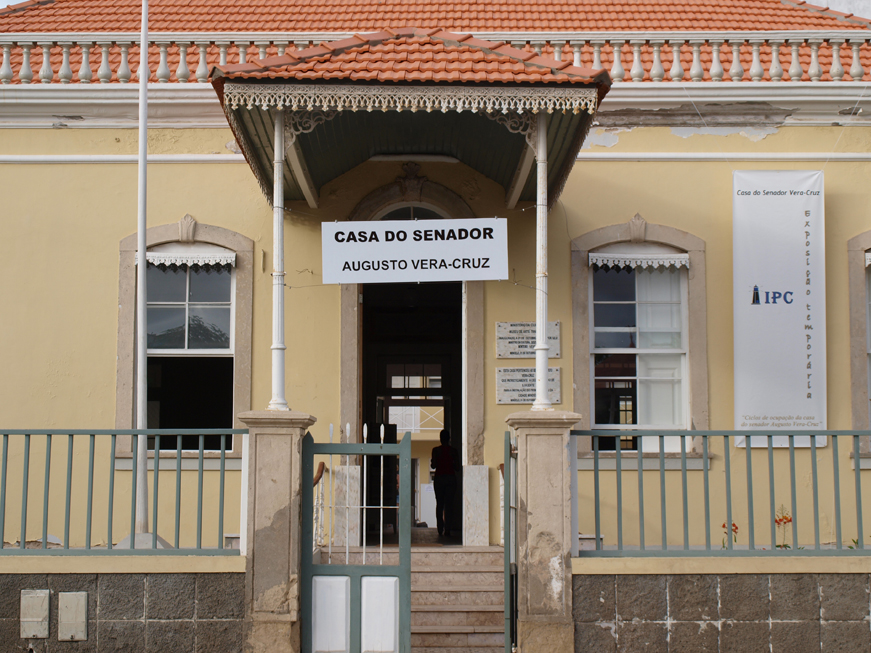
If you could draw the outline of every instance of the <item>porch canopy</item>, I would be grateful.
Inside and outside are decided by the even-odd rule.
[[[418,157],[422,155],[451,156],[505,187],[507,209],[522,201],[536,201],[536,399],[532,410],[550,409],[547,393],[547,210],[560,194],[597,109],[611,84],[608,72],[585,69],[498,43],[436,29],[425,30],[409,27],[352,37],[248,63],[216,66],[210,75],[231,127],[252,170],[273,207],[273,292],[272,397],[268,409],[288,410],[284,389],[284,205],[289,201],[303,201],[316,208],[322,186],[376,156]],[[537,172],[530,175],[535,160]]]
[[[273,195],[275,109],[284,109],[286,137],[284,201],[304,201],[316,208],[319,192],[326,183],[375,156],[443,155],[455,158],[505,187],[507,207],[536,199],[536,178],[530,174],[534,157],[535,114],[542,110],[549,115],[547,130],[549,204],[559,196],[598,105],[612,83],[607,72],[584,69],[508,45],[436,29],[418,29],[409,27],[352,37],[243,64],[218,65],[210,75],[232,129],[267,198]]]

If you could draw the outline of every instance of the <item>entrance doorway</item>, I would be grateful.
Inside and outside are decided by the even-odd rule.
[[[451,432],[451,445],[460,454],[462,448],[462,283],[419,284],[367,284],[362,287],[362,336],[361,340],[362,380],[362,418],[367,427],[370,442],[378,441],[383,426],[385,442],[394,444],[406,431],[412,434],[412,467],[418,471],[414,479],[411,523],[421,530],[425,521],[427,531],[416,531],[415,541],[436,541],[434,516],[426,513],[432,504],[431,451],[438,445],[441,429]],[[454,497],[450,528],[460,543],[462,525],[462,470],[457,470],[457,490]],[[385,458],[383,475],[385,504],[394,506],[397,494],[395,461]],[[381,491],[381,473],[372,474],[370,470],[364,490],[367,505],[378,505]],[[376,534],[378,518],[374,512],[366,518],[367,528]],[[388,531],[398,529],[396,511],[385,511],[390,519]]]

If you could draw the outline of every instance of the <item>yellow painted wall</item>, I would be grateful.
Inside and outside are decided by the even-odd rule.
[[[4,312],[0,327],[0,428],[111,428],[114,423],[118,301],[118,242],[136,229],[136,165],[18,165],[0,164],[0,258],[5,275],[0,291]],[[562,408],[588,413],[588,406],[572,406],[570,239],[602,226],[623,223],[639,212],[647,221],[683,229],[707,241],[708,364],[711,429],[732,429],[731,173],[735,169],[821,169],[822,163],[720,161],[703,163],[580,162],[576,164],[560,201],[551,212],[549,232],[549,319],[562,321],[562,358],[551,362],[562,369]],[[286,225],[287,309],[287,393],[291,407],[314,414],[319,420],[312,430],[317,439],[326,441],[329,423],[339,424],[339,288],[320,285],[320,221],[344,219],[366,194],[402,175],[399,161],[363,164],[322,188],[320,209],[293,202]],[[149,166],[149,225],[175,223],[187,212],[200,222],[232,229],[255,240],[252,407],[264,408],[270,396],[272,212],[245,163],[216,164],[156,164]],[[495,359],[495,322],[534,319],[534,209],[504,211],[504,189],[461,164],[423,163],[421,174],[458,192],[478,215],[508,217],[510,281],[488,282],[485,288],[485,462],[491,469],[490,540],[499,542],[499,464],[502,460],[505,417],[520,407],[495,405],[495,366],[533,365],[533,361],[504,361]],[[870,164],[831,162],[826,165],[829,428],[850,428],[849,339],[846,240],[871,228],[867,186]],[[808,152],[867,151],[871,142],[870,129],[794,126],[755,141],[739,134],[680,137],[667,128],[643,128],[620,132],[615,146],[591,148],[603,152]],[[0,138],[0,154],[135,154],[135,130],[64,130],[5,130]],[[150,140],[153,153],[228,153],[229,130],[152,130]],[[16,443],[10,450],[6,541],[17,539],[22,453]],[[30,468],[31,514],[28,539],[41,533],[43,447],[34,439]],[[63,527],[56,507],[64,491],[65,444],[57,443],[53,452],[52,507],[49,532],[60,536]],[[734,455],[735,502],[742,502],[743,451]],[[129,472],[116,472],[117,502],[129,501]],[[87,446],[76,444],[76,488],[87,468]],[[98,447],[97,481],[104,488],[109,468],[104,447]],[[228,503],[225,532],[238,532],[238,502]],[[73,505],[73,523],[83,524],[85,504],[79,493]],[[171,491],[161,486],[161,523],[172,499]],[[239,494],[238,473],[228,476],[228,499]],[[711,478],[722,479],[722,459],[712,460]],[[766,462],[754,456],[754,469],[763,482]],[[127,519],[116,514],[116,533],[125,534]],[[645,482],[649,492],[658,491],[658,473]],[[757,515],[757,529],[767,532],[767,514]],[[844,512],[850,511],[850,488],[844,488]],[[670,492],[680,482],[677,474],[668,474]],[[778,460],[778,488],[784,484],[784,468]],[[191,504],[186,502],[183,523],[191,523]],[[849,469],[848,453],[841,449],[842,469]],[[653,493],[645,504],[656,508],[659,496]],[[718,506],[714,522],[724,521]]]

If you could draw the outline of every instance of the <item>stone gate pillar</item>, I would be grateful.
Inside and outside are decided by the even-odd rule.
[[[517,442],[517,502],[518,644],[521,651],[551,651],[555,653],[572,653],[574,649],[574,627],[572,615],[571,543],[578,533],[572,533],[571,473],[575,473],[569,461],[569,430],[581,419],[581,415],[560,411],[531,411],[510,414],[506,420],[515,431]]]
[[[245,605],[245,653],[300,653],[300,611],[301,518],[300,513],[301,487],[301,446],[303,436],[316,419],[308,414],[292,411],[271,410],[240,413],[239,418],[249,429],[247,469],[247,531]]]

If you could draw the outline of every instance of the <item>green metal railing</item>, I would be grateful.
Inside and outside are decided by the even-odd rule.
[[[186,555],[239,555],[239,549],[224,548],[224,522],[228,436],[246,434],[247,430],[234,429],[118,430],[27,430],[2,430],[2,460],[0,464],[0,555],[177,555],[180,549]],[[141,435],[153,440],[153,451],[163,453],[154,457],[150,485],[151,536],[149,545],[137,547],[136,537],[129,537],[129,546],[119,547],[115,541],[134,533],[137,497],[138,453],[135,439]],[[174,484],[174,534],[171,548],[159,545],[160,487]],[[182,530],[190,531],[190,523],[182,523],[190,496],[183,491],[183,477],[196,474],[196,519],[193,535],[195,546],[182,546]],[[14,515],[7,516],[7,501],[12,493],[20,494],[20,518],[10,531],[17,530],[18,541],[7,544],[7,521],[14,520]],[[131,436],[130,472],[116,470],[118,436]],[[182,440],[186,435],[198,441],[196,470],[183,470]],[[211,512],[216,523],[217,541],[215,546],[203,546],[204,512]],[[32,481],[31,458],[33,452],[44,457],[43,473],[41,498]],[[212,450],[219,453],[218,470],[203,472],[207,438],[220,443]],[[126,509],[115,499],[129,493],[129,530],[122,535],[117,532],[116,513],[122,517]],[[104,543],[94,543],[95,515],[95,498],[105,516]],[[61,446],[66,456],[65,470],[52,470],[52,455]],[[204,497],[205,479],[217,473],[217,496]],[[28,541],[28,525],[41,516],[41,537]],[[83,524],[74,524],[83,515],[72,512],[74,504],[85,503]],[[50,532],[62,529],[63,537],[58,543],[50,542]],[[161,439],[175,441],[174,449],[161,449]],[[129,482],[117,487],[116,479],[118,475],[129,477]],[[87,451],[87,472],[82,459]],[[78,534],[71,539],[71,526]]]
[[[503,480],[503,538],[504,560],[504,605],[505,627],[505,653],[512,653],[517,643],[516,630],[517,602],[517,499],[517,449],[510,432],[506,430],[504,444],[504,464],[502,472]]]
[[[574,507],[582,533],[591,534],[595,543],[578,555],[609,557],[661,556],[868,555],[871,549],[864,541],[865,508],[862,499],[863,476],[871,472],[871,431],[796,431],[792,432],[702,431],[637,431],[591,430],[571,432],[578,444],[578,490]],[[621,442],[634,444],[635,450],[621,449]]]

